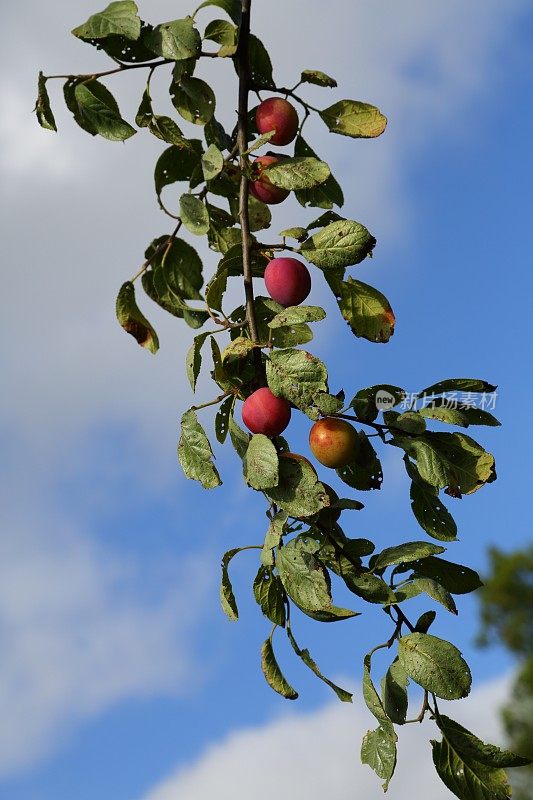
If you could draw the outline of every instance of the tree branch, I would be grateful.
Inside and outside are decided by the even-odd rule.
[[[248,148],[248,100],[250,84],[249,51],[251,0],[242,0],[242,16],[238,46],[235,58],[239,77],[238,108],[238,131],[237,140],[241,173],[239,199],[239,218],[241,229],[244,284],[246,303],[246,315],[252,342],[259,342],[254,296],[251,257],[252,241],[250,231],[248,200],[249,196],[248,159],[246,152]],[[262,365],[261,354],[260,350],[253,350],[258,380],[262,375]]]

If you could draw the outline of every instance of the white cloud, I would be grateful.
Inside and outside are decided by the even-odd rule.
[[[360,740],[369,727],[374,727],[370,713],[358,701],[354,706],[331,704],[316,712],[305,715],[290,713],[263,726],[237,731],[206,750],[195,763],[184,767],[144,795],[143,800],[201,800],[215,796],[220,800],[267,800],[278,795],[295,800],[305,800],[310,797],[326,797],[330,800],[345,800],[350,797],[363,797],[371,800],[383,797],[379,779],[368,767],[360,764],[359,755]],[[392,800],[405,800],[422,795],[437,800],[449,800],[450,795],[434,771],[429,743],[429,738],[438,738],[435,724],[428,721],[421,725],[415,724],[399,729],[399,745],[398,766],[387,795]],[[468,700],[453,704],[448,713],[485,739],[495,742],[502,740],[496,711],[506,697],[510,680],[503,678],[482,686],[473,692]]]
[[[209,564],[200,556],[177,563],[142,562],[94,542],[67,519],[43,514],[42,507],[5,520],[5,532],[0,539],[0,719],[0,774],[7,774],[36,761],[55,749],[74,724],[94,716],[123,699],[146,697],[159,694],[179,695],[185,685],[189,694],[203,678],[195,662],[192,630],[204,610],[203,601],[213,577]]]

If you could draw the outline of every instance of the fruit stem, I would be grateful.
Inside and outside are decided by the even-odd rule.
[[[237,51],[235,57],[239,78],[238,101],[238,129],[237,140],[241,173],[239,199],[239,218],[240,222],[243,258],[243,270],[246,305],[246,314],[251,339],[255,344],[259,341],[256,315],[252,273],[251,254],[252,241],[250,231],[248,200],[249,196],[248,159],[246,152],[248,148],[248,99],[250,87],[249,47],[250,31],[251,0],[242,0],[242,16]],[[256,367],[256,372],[258,379],[262,374],[263,370],[260,350],[254,348],[254,356]]]

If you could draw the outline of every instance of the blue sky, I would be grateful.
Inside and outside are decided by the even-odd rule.
[[[60,136],[39,130],[31,116],[36,72],[99,69],[102,59],[67,34],[97,7],[60,1],[46,11],[30,2],[34,24],[16,7],[4,12],[11,34],[0,84],[5,113],[0,123],[0,162],[5,243],[3,367],[7,389],[2,399],[3,495],[0,572],[0,797],[12,800],[194,800],[216,791],[219,798],[267,797],[270,774],[256,784],[263,757],[278,764],[288,797],[314,796],[323,781],[333,800],[342,800],[354,780],[370,799],[382,796],[378,781],[357,763],[361,736],[372,723],[362,708],[333,707],[331,696],[280,645],[279,657],[302,699],[291,705],[269,692],[258,667],[258,650],[269,629],[249,596],[255,557],[244,553],[231,569],[243,619],[233,626],[218,608],[218,571],[221,552],[235,545],[261,542],[264,524],[262,500],[244,488],[233,452],[216,451],[225,486],[209,494],[182,478],[176,461],[177,420],[192,400],[181,371],[191,332],[144,304],[160,334],[162,349],[153,359],[123,334],[113,319],[114,296],[121,282],[135,272],[147,242],[168,228],[153,199],[151,169],[161,145],[141,134],[124,147],[84,136],[61,109],[59,84],[52,93]],[[339,79],[339,91],[311,90],[308,96],[319,104],[350,96],[376,103],[389,117],[389,129],[379,141],[362,143],[328,135],[320,122],[309,127],[308,138],[344,185],[346,216],[363,222],[379,238],[374,258],[357,269],[357,276],[384,290],[397,314],[397,333],[386,347],[353,339],[334,311],[309,348],[328,362],[332,387],[351,391],[378,382],[396,383],[413,392],[444,376],[478,376],[500,384],[496,413],[505,427],[474,432],[497,457],[498,481],[463,501],[448,501],[460,527],[460,542],[450,547],[449,557],[483,570],[489,544],[513,548],[528,542],[530,456],[525,412],[532,389],[529,351],[531,114],[528,103],[532,66],[528,51],[533,19],[526,2],[424,2],[363,1],[337,10],[338,40],[325,39],[321,2],[282,3],[273,29],[272,6],[256,1],[255,30],[271,50],[280,84],[287,85],[302,67],[322,68]],[[460,597],[460,620],[440,613],[434,631],[457,642],[471,665],[477,690],[456,715],[498,736],[495,708],[505,693],[511,663],[503,652],[475,650],[476,603]],[[321,626],[298,618],[296,632],[327,674],[356,687],[366,646],[389,635],[375,610],[342,626]],[[397,452],[384,453],[384,490],[362,498],[367,508],[349,519],[346,532],[370,537],[380,545],[424,536],[410,515],[407,486]],[[214,71],[222,119],[232,119],[235,86],[231,69]],[[143,86],[141,77],[113,83],[125,115],[131,117]],[[139,4],[144,15],[163,20],[188,13],[188,4],[163,1]],[[276,211],[271,233],[312,218],[290,200]],[[405,733],[405,760],[435,733],[430,727]],[[293,450],[305,449],[308,421],[295,418],[289,431]],[[449,796],[432,782],[429,750],[418,778],[437,800]],[[392,800],[407,798],[412,780],[404,769],[388,791]],[[309,302],[330,302],[316,274]],[[203,380],[198,397],[208,400],[211,390]]]

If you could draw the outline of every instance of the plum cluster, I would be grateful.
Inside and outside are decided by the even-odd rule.
[[[339,418],[327,417],[314,423],[309,434],[309,445],[314,456],[322,465],[337,469],[349,463],[356,456],[359,444],[358,432],[347,422]],[[266,288],[271,298],[284,307],[299,305],[307,298],[311,289],[311,276],[306,266],[296,258],[280,257],[271,260],[266,267],[264,277]],[[242,412],[243,422],[252,433],[274,437],[279,435],[286,429],[291,417],[291,407],[288,401],[273,394],[269,388],[263,387],[253,392],[244,402]],[[297,133],[299,125],[298,116],[294,108],[286,99],[274,97],[261,102],[256,111],[256,124],[259,134],[276,131],[270,139],[271,144],[283,146],[293,141]],[[280,161],[277,156],[270,154],[257,157],[254,162],[255,179],[250,182],[250,190],[253,196],[267,204],[276,204],[285,200],[289,193],[286,189],[275,186],[264,172],[265,168]],[[302,455],[289,453],[284,456],[306,460]]]

